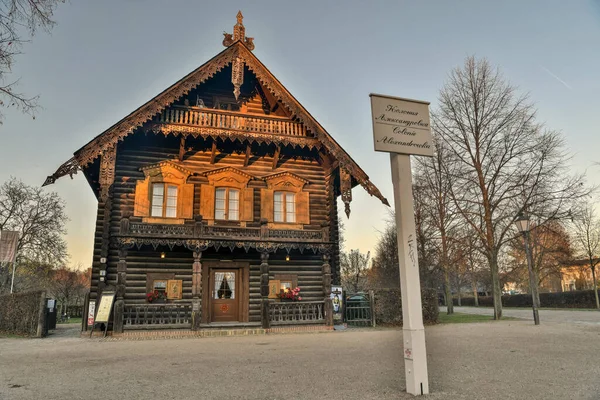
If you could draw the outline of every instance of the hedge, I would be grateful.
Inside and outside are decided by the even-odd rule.
[[[400,289],[379,289],[374,291],[375,303],[374,301],[375,316],[377,324],[392,325],[402,326],[402,311],[401,294]],[[434,324],[438,322],[438,315],[439,313],[437,291],[434,289],[422,289],[422,300],[423,320],[424,324]]]
[[[26,292],[14,294],[0,295],[0,331],[6,332],[14,334],[41,337],[44,323],[45,291],[35,291],[33,292]]]
[[[593,290],[585,290],[583,291],[575,291],[551,293],[540,293],[540,306],[548,308],[596,308],[595,298]],[[502,304],[506,307],[532,307],[532,299],[530,294],[520,294],[516,295],[506,295],[502,296]],[[489,296],[478,297],[480,306],[493,306],[493,297]],[[473,297],[460,298],[462,306],[475,306]],[[454,299],[454,305],[458,305],[457,299]],[[600,290],[597,292],[600,294]]]

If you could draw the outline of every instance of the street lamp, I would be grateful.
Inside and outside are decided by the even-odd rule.
[[[531,251],[529,245],[530,219],[526,216],[520,213],[515,220],[515,224],[519,232],[523,234],[524,240],[525,249],[529,273],[530,289],[532,297],[533,314],[534,320],[535,325],[539,325],[539,316],[538,312],[539,306],[538,301],[537,290],[535,277],[533,272]]]

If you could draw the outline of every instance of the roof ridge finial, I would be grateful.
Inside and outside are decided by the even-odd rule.
[[[235,42],[240,41],[246,45],[251,52],[255,47],[253,42],[253,38],[245,36],[245,28],[243,24],[243,15],[240,9],[236,16],[237,22],[233,28],[233,35],[225,32],[222,34],[224,35],[223,44],[226,47],[228,47],[235,43]]]

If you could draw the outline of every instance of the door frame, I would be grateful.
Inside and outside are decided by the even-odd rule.
[[[250,267],[248,262],[241,262],[214,260],[207,260],[202,262],[202,295],[201,322],[205,324],[211,323],[212,317],[212,300],[210,284],[210,276],[213,271],[218,270],[237,270],[239,279],[238,314],[238,322],[249,322],[249,273]]]

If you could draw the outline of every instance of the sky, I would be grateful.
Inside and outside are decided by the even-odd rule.
[[[547,128],[563,132],[574,172],[587,171],[590,184],[600,184],[599,150],[600,140],[600,0],[458,1],[349,1],[304,0],[287,1],[113,0],[81,0],[62,3],[55,14],[56,26],[49,35],[41,32],[26,44],[13,69],[13,78],[20,78],[19,90],[29,95],[38,95],[41,108],[34,119],[9,108],[0,129],[0,183],[14,176],[31,185],[39,185],[81,146],[222,50],[222,32],[231,32],[238,9],[243,12],[246,35],[255,38],[254,53],[346,150],[393,204],[389,155],[373,151],[369,92],[430,101],[432,109],[451,69],[461,65],[467,56],[485,57],[502,71],[504,77],[528,95],[538,110],[537,117]],[[80,173],[72,180],[65,176],[45,190],[56,191],[65,201],[69,218],[67,239],[71,265],[91,266],[97,202],[84,177]],[[345,249],[373,250],[390,210],[357,186],[353,191],[352,214],[348,220],[339,209],[345,228]]]

